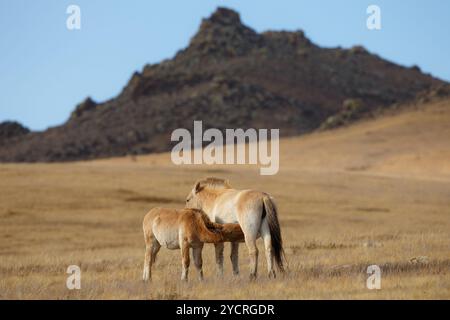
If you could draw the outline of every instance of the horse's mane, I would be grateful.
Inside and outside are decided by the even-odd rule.
[[[214,189],[229,189],[232,187],[231,186],[227,180],[219,178],[212,177],[208,177],[204,179],[202,179],[197,181],[195,185],[199,184],[200,187],[204,187]]]

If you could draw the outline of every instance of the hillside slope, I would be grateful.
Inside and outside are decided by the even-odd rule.
[[[287,139],[282,142],[282,166],[302,168],[317,170],[342,170],[363,173],[369,173],[450,180],[450,99],[443,99],[422,105],[418,105],[413,109],[394,115],[383,116],[377,119],[364,121],[348,127],[325,132],[317,133],[298,138]]]
[[[303,135],[299,137],[284,138],[280,139],[280,173],[309,171],[316,172],[344,172],[349,173],[425,179],[450,180],[450,97],[406,106],[404,111],[391,112],[373,119],[367,119],[346,127]],[[170,152],[150,155],[144,155],[133,158],[134,162],[141,165],[173,166],[170,159]],[[97,160],[91,163],[101,165],[124,163],[130,163],[130,157],[121,157],[102,160]],[[257,170],[257,166],[243,165],[222,165],[211,168],[220,168],[236,170],[253,168]],[[204,165],[204,169],[212,167]],[[184,166],[194,168],[200,166]]]

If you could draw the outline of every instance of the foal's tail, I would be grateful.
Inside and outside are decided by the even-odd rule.
[[[270,232],[271,240],[271,244],[274,258],[277,266],[280,272],[284,272],[283,260],[285,260],[285,256],[283,248],[282,241],[280,226],[278,218],[277,209],[272,199],[267,194],[263,198],[263,214],[267,220]]]
[[[207,243],[216,243],[224,241],[223,236],[221,231],[222,227],[220,224],[215,223],[210,220],[206,214],[202,212],[198,212],[196,215],[196,220],[198,236],[201,241]]]

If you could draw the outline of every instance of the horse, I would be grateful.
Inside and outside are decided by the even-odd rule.
[[[277,277],[273,265],[274,259],[280,273],[284,273],[284,253],[281,233],[277,210],[274,200],[269,194],[253,190],[237,190],[232,188],[227,180],[216,178],[206,178],[196,182],[186,199],[186,207],[201,209],[208,215],[211,220],[217,223],[239,223],[245,236],[245,241],[250,257],[250,279],[255,279],[257,276],[258,262],[258,249],[256,245],[257,238],[262,237],[264,242],[268,273],[268,277]],[[223,275],[223,257],[224,245],[222,241],[215,244],[216,263],[219,276]],[[234,275],[239,274],[238,255],[239,243],[231,242],[231,259]]]
[[[146,247],[145,252],[143,276],[143,280],[147,281],[151,279],[151,270],[161,246],[165,246],[169,249],[181,249],[182,263],[182,280],[188,280],[188,271],[190,262],[189,255],[190,247],[193,252],[194,263],[198,271],[200,280],[203,280],[202,259],[202,251],[204,243],[223,243],[224,241],[243,242],[244,236],[239,224],[219,224],[212,222],[202,210],[196,209],[171,209],[158,207],[151,210],[145,215],[143,222],[143,228]]]

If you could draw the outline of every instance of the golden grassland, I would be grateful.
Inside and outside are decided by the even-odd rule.
[[[170,154],[59,164],[0,164],[0,299],[305,299],[450,299],[450,102],[444,101],[398,115],[365,122],[346,128],[281,141],[280,172],[274,176],[260,176],[258,168],[253,166],[175,166],[170,163]],[[237,188],[255,188],[273,194],[277,200],[286,254],[289,265],[287,274],[274,280],[266,277],[263,247],[259,241],[260,254],[259,277],[256,281],[248,281],[248,259],[245,245],[240,246],[241,275],[233,278],[226,246],[225,275],[222,279],[216,277],[212,245],[206,245],[204,252],[205,281],[197,281],[195,268],[191,266],[189,283],[180,282],[181,262],[179,251],[161,249],[150,284],[141,281],[144,251],[142,220],[146,212],[154,206],[181,207],[195,180],[206,176],[226,177]],[[373,264],[380,265],[382,273],[381,291],[366,289],[367,267]],[[82,271],[81,290],[66,289],[67,267],[72,264],[79,265]]]

